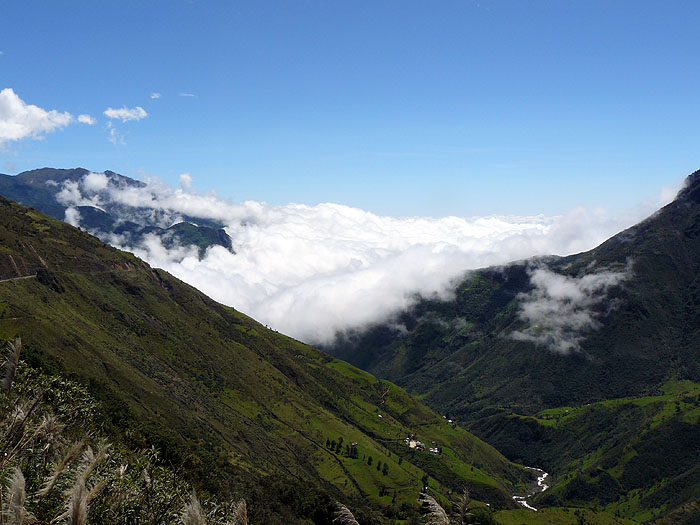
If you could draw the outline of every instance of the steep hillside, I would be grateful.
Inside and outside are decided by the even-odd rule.
[[[619,234],[593,250],[568,257],[545,257],[472,272],[457,286],[452,301],[425,300],[388,322],[358,334],[349,334],[328,350],[336,355],[408,389],[439,410],[460,421],[514,460],[541,467],[553,473],[554,487],[535,504],[598,505],[635,519],[648,520],[691,505],[700,495],[697,403],[696,390],[700,377],[700,171],[689,176],[677,199],[643,222]]]
[[[174,465],[183,465],[199,485],[217,494],[240,493],[241,479],[290,479],[306,482],[339,498],[373,506],[408,505],[402,512],[411,512],[425,479],[437,496],[466,482],[474,498],[497,508],[514,507],[510,492],[530,479],[530,474],[472,435],[450,423],[399,388],[317,350],[268,329],[235,310],[219,304],[175,278],[64,223],[0,197],[0,338],[23,337],[28,364],[67,375],[85,384],[111,412],[109,423],[129,434],[144,434]],[[441,454],[411,451],[402,441],[410,434],[441,449]]]

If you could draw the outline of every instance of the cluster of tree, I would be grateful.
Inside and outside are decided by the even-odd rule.
[[[354,459],[359,459],[359,451],[356,443],[349,444],[345,443],[345,448],[343,449],[344,438],[340,436],[337,441],[329,438],[326,439],[326,447],[331,450],[338,454],[343,454],[347,457]]]

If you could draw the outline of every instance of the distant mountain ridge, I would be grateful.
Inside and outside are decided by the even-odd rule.
[[[220,223],[204,218],[184,216],[174,224],[163,225],[156,213],[151,210],[147,213],[140,213],[124,205],[111,204],[99,206],[67,204],[58,198],[59,192],[69,183],[79,186],[85,177],[93,173],[83,168],[67,169],[43,168],[20,173],[15,176],[0,174],[0,195],[36,209],[52,217],[62,220],[68,219],[66,212],[70,209],[81,227],[105,241],[128,246],[138,245],[148,235],[154,235],[160,238],[166,249],[176,244],[183,246],[196,246],[201,257],[210,246],[221,246],[233,252],[233,242]],[[145,188],[144,183],[108,170],[102,173],[111,186],[120,187]]]

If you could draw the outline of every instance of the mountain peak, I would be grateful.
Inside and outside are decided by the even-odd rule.
[[[677,200],[684,199],[688,199],[700,203],[700,170],[697,170],[686,178],[682,187],[677,196]]]

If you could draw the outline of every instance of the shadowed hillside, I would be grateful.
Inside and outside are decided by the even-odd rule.
[[[590,251],[567,257],[545,257],[472,272],[457,286],[452,301],[423,300],[385,324],[341,338],[330,352],[418,394],[432,407],[469,422],[469,427],[512,459],[550,470],[559,484],[540,498],[547,504],[599,504],[639,519],[647,519],[700,497],[697,456],[696,390],[700,375],[700,171],[689,176],[677,199],[649,218]]]

